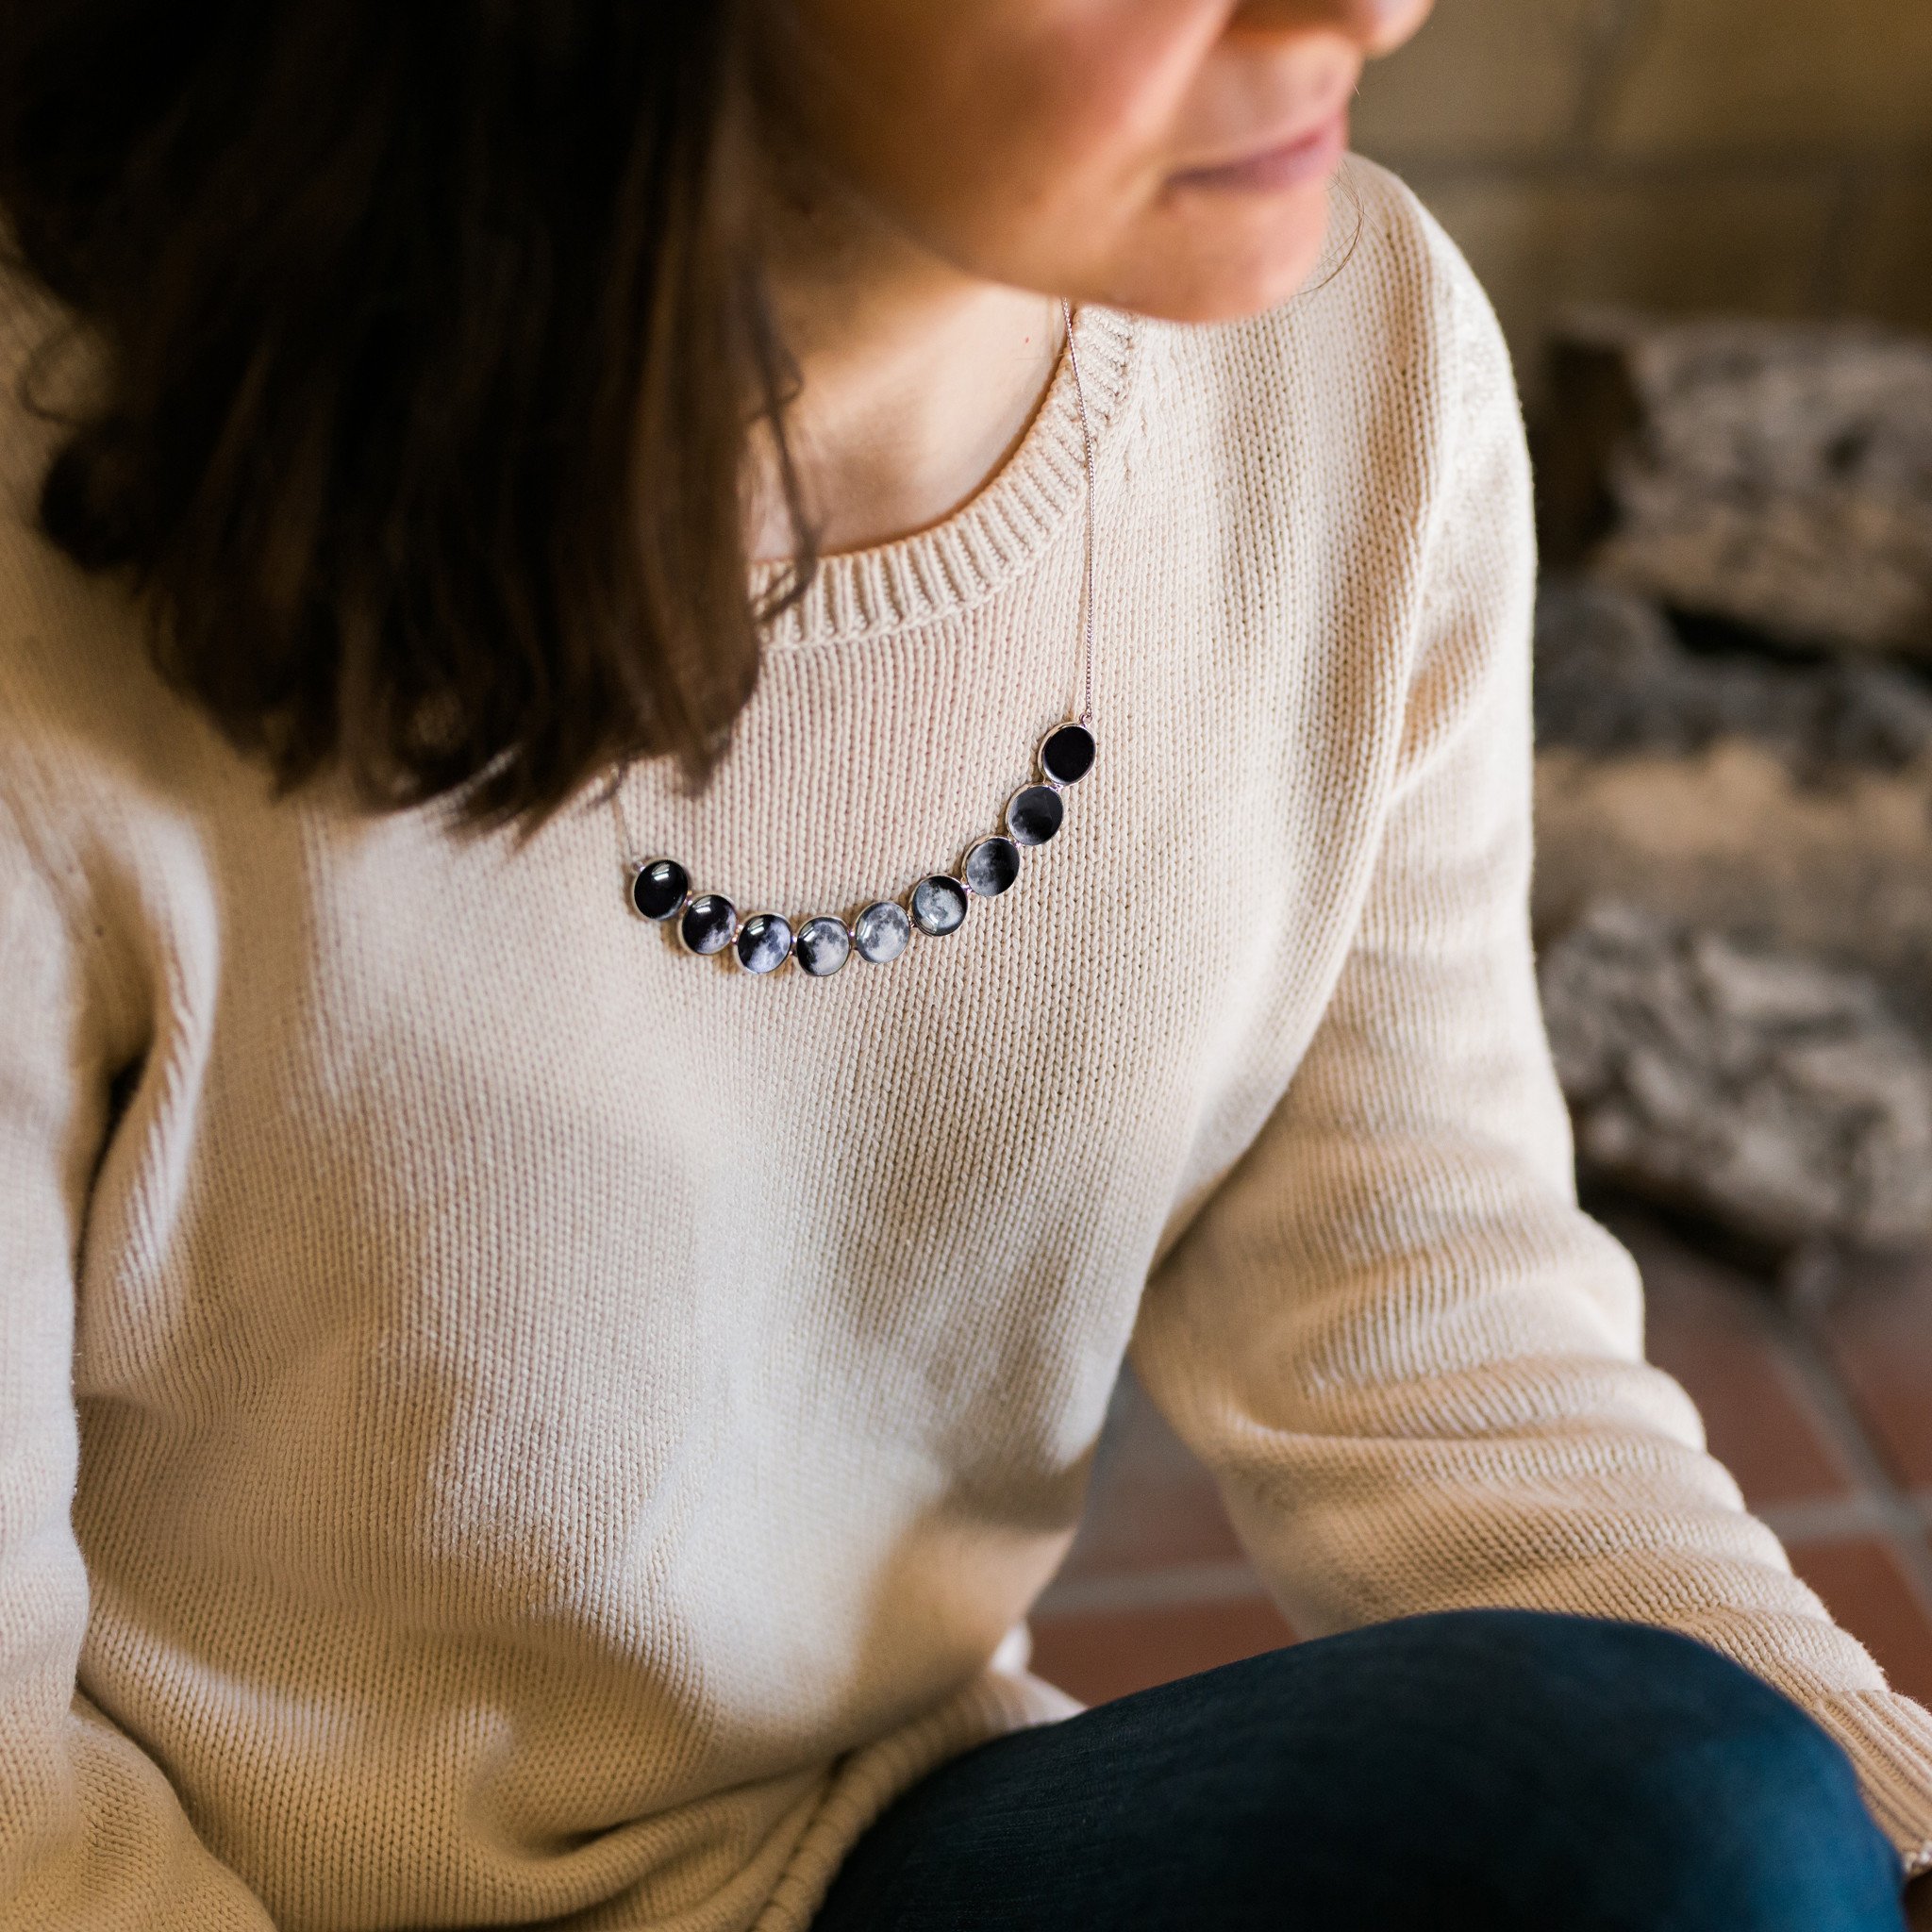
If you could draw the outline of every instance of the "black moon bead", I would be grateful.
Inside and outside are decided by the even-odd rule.
[[[674,859],[657,859],[641,866],[634,874],[631,890],[632,902],[637,912],[646,919],[661,922],[675,916],[682,907],[689,892],[689,877],[685,869]]]
[[[1006,891],[1017,879],[1020,868],[1019,849],[1010,839],[996,835],[979,841],[968,852],[963,869],[965,883],[975,895],[989,898]]]
[[[692,899],[686,908],[680,924],[680,934],[687,948],[697,955],[715,954],[731,942],[739,925],[736,909],[730,901],[720,894],[708,893]]]
[[[1047,777],[1058,786],[1077,783],[1091,768],[1095,756],[1095,741],[1091,731],[1077,723],[1068,723],[1055,728],[1041,741],[1038,754],[1041,765]]]
[[[910,923],[904,909],[891,901],[877,901],[868,906],[858,916],[853,928],[855,946],[862,958],[873,963],[887,963],[897,958],[905,950],[910,936]]]
[[[1059,829],[1064,819],[1065,809],[1059,791],[1049,783],[1026,786],[1012,795],[1006,809],[1006,821],[1008,834],[1021,846],[1039,846],[1050,840]]]
[[[829,916],[816,916],[805,922],[798,930],[793,949],[801,969],[814,976],[826,976],[838,971],[852,954],[852,939],[841,920]]]
[[[792,930],[788,921],[775,913],[759,913],[746,921],[737,934],[736,946],[741,964],[746,971],[756,974],[768,973],[782,965],[791,953],[793,941]]]
[[[910,896],[911,918],[922,932],[934,936],[942,936],[956,931],[964,922],[968,908],[968,895],[961,882],[948,874],[933,874],[922,879],[915,887]]]

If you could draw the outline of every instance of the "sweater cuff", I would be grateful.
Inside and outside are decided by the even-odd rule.
[[[1901,1693],[1873,1690],[1812,1703],[1810,1714],[1834,1737],[1853,1761],[1867,1806],[1902,1857],[1908,1878],[1932,1870],[1932,1713]]]

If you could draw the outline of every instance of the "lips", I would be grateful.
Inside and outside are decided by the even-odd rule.
[[[1170,177],[1171,187],[1229,192],[1258,192],[1288,187],[1327,175],[1347,146],[1348,108],[1345,101],[1320,123],[1291,138],[1223,163],[1179,171]]]

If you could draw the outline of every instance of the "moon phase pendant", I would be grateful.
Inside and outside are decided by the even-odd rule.
[[[794,920],[769,910],[740,919],[735,901],[717,891],[692,892],[691,874],[676,859],[660,857],[633,863],[627,888],[633,912],[658,924],[672,922],[686,951],[706,957],[730,950],[741,971],[767,977],[793,958],[808,976],[831,976],[854,957],[874,965],[891,964],[912,948],[915,934],[923,941],[948,937],[963,928],[973,900],[997,898],[1020,881],[1024,855],[1050,842],[1065,822],[1067,790],[1086,776],[1095,762],[1096,741],[1089,726],[1071,718],[1047,732],[1035,750],[1040,776],[1011,793],[1005,810],[1005,830],[974,841],[956,870],[924,874],[901,900],[882,898],[867,903],[849,922],[839,914],[821,912]]]

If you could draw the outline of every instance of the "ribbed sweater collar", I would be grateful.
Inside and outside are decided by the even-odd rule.
[[[1070,363],[1063,355],[1051,386],[1019,446],[988,484],[955,514],[907,538],[823,558],[804,597],[775,619],[767,632],[767,648],[784,650],[833,643],[916,625],[969,608],[999,590],[1041,552],[1068,515],[1079,510],[1086,484],[1078,405]],[[1096,457],[1125,400],[1133,369],[1136,328],[1132,315],[1089,305],[1075,314],[1075,339]],[[751,575],[754,594],[763,594],[779,579],[782,564],[756,565]]]

